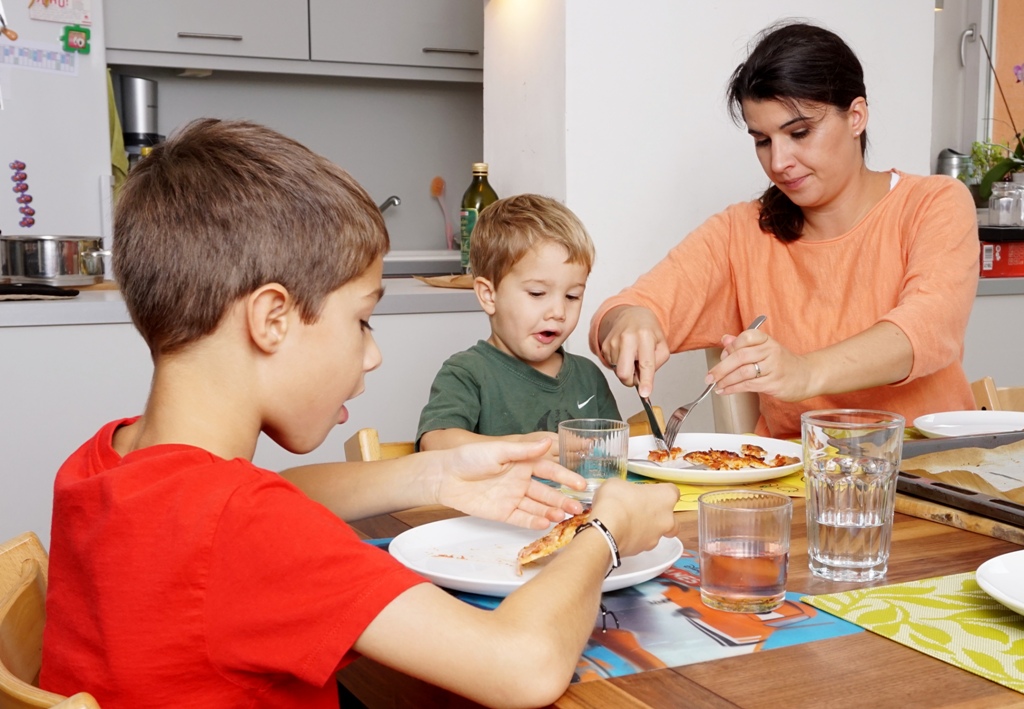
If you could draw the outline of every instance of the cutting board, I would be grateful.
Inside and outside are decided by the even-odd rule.
[[[938,503],[898,493],[896,497],[895,508],[897,512],[951,526],[1018,544],[1024,545],[1024,529],[1005,523],[976,515],[968,512],[947,507]]]

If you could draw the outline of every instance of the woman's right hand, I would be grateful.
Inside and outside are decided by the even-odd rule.
[[[650,309],[640,306],[619,306],[606,313],[601,322],[599,329],[600,355],[608,365],[614,367],[617,378],[628,387],[638,382],[640,395],[649,397],[653,390],[654,372],[669,359],[670,353],[663,330],[657,318]],[[640,365],[638,374],[635,365]]]
[[[679,488],[672,483],[633,483],[611,478],[597,489],[591,509],[591,517],[600,519],[613,535],[622,558],[655,548],[662,537],[675,536],[677,531],[673,511],[679,496]]]

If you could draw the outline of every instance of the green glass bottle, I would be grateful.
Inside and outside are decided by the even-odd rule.
[[[498,200],[498,196],[488,182],[488,163],[474,163],[472,167],[473,176],[472,181],[465,193],[461,204],[460,215],[461,250],[460,257],[462,272],[466,274],[470,273],[469,257],[471,235],[480,212],[486,207]]]

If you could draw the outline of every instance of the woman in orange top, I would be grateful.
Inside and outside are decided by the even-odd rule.
[[[638,378],[641,394],[650,395],[655,372],[672,353],[724,345],[723,360],[709,371],[706,382],[717,381],[719,393],[758,392],[761,416],[756,433],[780,437],[798,436],[802,411],[837,407],[886,409],[904,415],[908,422],[925,413],[973,408],[973,398],[961,364],[965,331],[977,286],[979,246],[974,203],[965,185],[951,178],[869,170],[864,162],[868,109],[861,65],[851,49],[833,32],[806,23],[770,27],[731,78],[728,96],[733,119],[744,121],[762,167],[772,184],[759,200],[734,205],[708,219],[635,284],[605,302],[592,319],[590,346],[627,386]],[[741,331],[760,313],[768,320],[758,331]]]

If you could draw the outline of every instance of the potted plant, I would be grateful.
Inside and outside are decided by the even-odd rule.
[[[990,53],[983,37],[979,37],[987,59],[995,83],[1006,110],[1013,133],[1013,138],[1008,145],[983,144],[979,151],[980,162],[984,163],[994,157],[987,149],[997,149],[1001,157],[985,169],[978,184],[978,196],[985,204],[991,195],[993,182],[1005,180],[1008,174],[1024,171],[1024,143],[1020,132],[1016,126]],[[1020,82],[1022,67],[1014,67]],[[974,162],[974,147],[980,144],[976,142],[972,147],[972,166]]]

